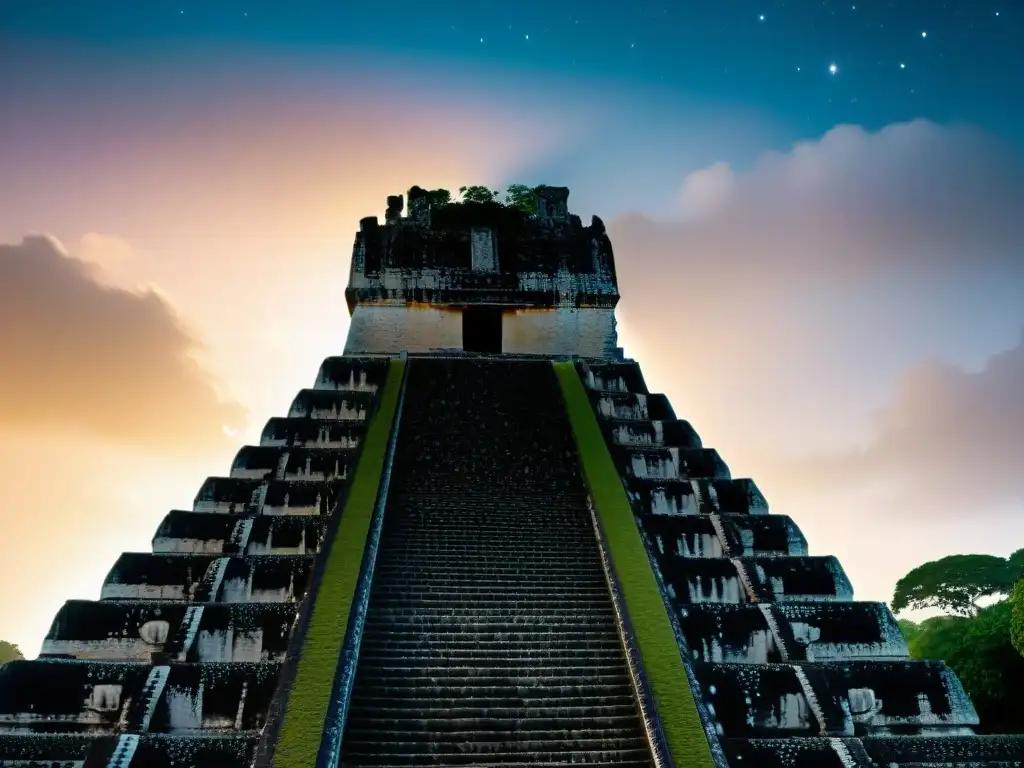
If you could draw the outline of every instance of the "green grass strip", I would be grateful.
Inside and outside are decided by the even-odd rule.
[[[335,538],[331,545],[285,710],[283,723],[273,755],[273,768],[312,768],[316,762],[362,561],[377,498],[391,431],[400,394],[405,361],[391,360],[376,411],[371,417]]]
[[[624,488],[585,389],[573,363],[555,362],[554,366],[561,388],[586,479],[597,514],[606,537],[610,556],[618,577],[623,597],[670,752],[676,766],[690,768],[715,768],[711,750],[693,696],[668,614]]]

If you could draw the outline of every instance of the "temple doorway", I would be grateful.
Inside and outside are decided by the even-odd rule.
[[[502,350],[502,308],[498,306],[474,306],[463,309],[462,322],[463,349],[468,352],[491,354],[500,354]]]

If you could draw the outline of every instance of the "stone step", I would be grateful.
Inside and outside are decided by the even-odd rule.
[[[490,505],[485,508],[473,509],[454,509],[420,510],[416,512],[396,512],[389,510],[385,515],[385,531],[400,530],[424,536],[443,536],[447,537],[472,536],[488,537],[509,534],[524,537],[536,537],[561,536],[573,540],[582,540],[579,527],[590,520],[576,511],[572,515],[552,510],[529,514],[521,510],[502,510]]]
[[[395,552],[389,550],[378,557],[377,566],[425,568],[441,567],[463,571],[468,569],[499,573],[524,567],[533,570],[546,570],[551,568],[580,570],[587,569],[596,572],[601,563],[596,552],[592,556],[569,553],[542,552],[531,556],[524,551],[496,547],[489,551],[480,549],[459,551],[408,550]]]
[[[579,706],[497,706],[485,707],[462,705],[440,708],[430,708],[423,710],[393,706],[390,701],[378,706],[364,706],[359,717],[350,717],[347,722],[363,724],[371,722],[422,721],[443,723],[448,721],[473,720],[492,718],[499,720],[549,722],[560,719],[580,720],[595,719],[637,718],[637,707],[631,699],[617,704],[594,704]]]
[[[373,670],[375,680],[387,680],[394,677],[423,678],[434,678],[454,684],[487,684],[491,680],[514,684],[526,679],[546,684],[563,680],[614,680],[627,678],[621,658],[612,663],[605,661],[592,660],[582,665],[578,657],[575,664],[559,663],[556,659],[543,662],[531,658],[526,666],[512,660],[496,664],[494,660],[486,660],[479,665],[446,664],[442,665],[414,665],[402,660],[386,660],[379,662],[364,659],[363,669]]]
[[[510,738],[511,734],[491,733],[486,732],[453,734],[450,741],[430,741],[430,734],[424,739],[414,739],[415,733],[396,734],[400,741],[386,737],[382,738],[389,752],[400,754],[425,752],[429,754],[462,756],[472,754],[480,756],[510,752],[529,753],[539,753],[608,752],[618,750],[647,750],[647,740],[639,733],[620,733],[613,731],[611,737],[603,738],[594,730],[575,739],[570,733],[542,732],[530,734],[522,740]],[[356,731],[346,737],[345,744],[346,755],[372,754],[383,745],[374,735],[361,738],[362,734]],[[480,735],[478,739],[468,740],[475,735]]]
[[[592,662],[613,661],[620,664],[624,653],[622,647],[610,644],[605,648],[577,649],[540,648],[532,649],[510,647],[504,643],[502,646],[487,649],[465,648],[384,649],[380,648],[361,649],[360,662],[372,666],[393,665],[404,660],[413,666],[417,663],[438,666],[450,666],[493,663],[497,660],[509,664],[522,664],[528,662],[536,665],[568,662],[569,660],[582,658]]]
[[[584,580],[580,579],[567,584],[529,583],[517,586],[512,594],[489,586],[473,584],[457,585],[450,587],[423,585],[417,589],[410,589],[410,585],[399,585],[376,578],[373,585],[373,599],[380,597],[390,600],[408,596],[408,599],[452,600],[496,599],[508,594],[519,596],[528,596],[535,595],[540,599],[546,599],[550,596],[564,594],[571,600],[575,596],[587,596],[597,594],[608,594],[607,582],[603,574],[597,574]]]
[[[408,627],[456,627],[467,628],[540,626],[552,631],[576,625],[587,628],[606,627],[609,621],[614,621],[614,613],[610,610],[575,610],[566,607],[562,610],[505,610],[481,607],[455,611],[423,611],[412,608],[404,608],[399,611],[372,608],[367,618],[367,625],[378,629],[385,628],[399,632]]]
[[[590,564],[581,564],[568,561],[556,561],[534,564],[528,561],[523,563],[505,563],[489,565],[485,567],[473,564],[443,563],[444,571],[439,573],[439,566],[432,567],[428,564],[406,563],[399,561],[392,561],[384,557],[376,564],[375,573],[411,576],[431,576],[436,574],[453,578],[458,577],[510,577],[529,578],[537,576],[563,576],[571,578],[577,575],[595,575],[595,568]]]
[[[557,620],[544,616],[518,614],[499,616],[470,616],[457,619],[453,618],[409,616],[405,617],[380,617],[369,614],[364,628],[392,633],[408,633],[437,631],[508,632],[545,632],[566,631],[595,632],[609,626],[610,618],[601,616],[593,617],[567,617]]]
[[[380,748],[363,753],[349,753],[347,749],[341,764],[343,768],[353,768],[357,766],[371,766],[393,768],[400,766],[486,766],[499,765],[514,768],[529,766],[563,766],[567,764],[614,768],[625,766],[651,766],[650,752],[646,746],[639,748],[612,750],[575,750],[568,755],[564,752],[535,752],[527,756],[521,751],[501,753],[489,753],[484,757],[477,753],[451,754],[440,754],[428,752],[406,752],[398,753]]]
[[[428,743],[431,750],[445,751],[457,745],[464,747],[468,750],[477,749],[486,750],[491,744],[516,745],[524,742],[535,745],[544,742],[560,745],[576,744],[581,741],[603,742],[621,748],[624,741],[632,744],[645,739],[635,716],[623,720],[597,721],[591,718],[559,724],[552,720],[520,721],[487,718],[479,720],[445,719],[429,721],[402,720],[393,722],[377,720],[360,727],[355,723],[347,738],[357,745],[369,737],[375,740],[379,738],[390,744]]]
[[[592,652],[613,647],[619,648],[621,642],[617,633],[611,630],[598,633],[544,633],[540,632],[516,633],[441,632],[419,632],[398,634],[387,631],[364,632],[364,641],[359,658],[368,658],[375,653],[437,653],[465,654],[478,651],[482,653],[538,653],[546,649],[553,651],[581,651]]]
[[[554,611],[561,612],[568,609],[573,611],[590,610],[612,611],[608,593],[606,589],[603,594],[598,593],[574,595],[568,599],[543,598],[523,599],[519,594],[482,594],[473,599],[455,598],[448,600],[425,597],[399,597],[373,594],[370,609],[371,613],[381,610],[393,612],[405,609],[423,612],[452,612],[477,610],[482,608],[491,611]]]
[[[554,699],[571,697],[600,699],[614,696],[632,697],[632,687],[627,680],[603,682],[590,682],[585,684],[536,686],[509,684],[477,685],[425,685],[421,680],[412,685],[393,680],[360,681],[357,673],[353,697],[353,708],[356,701],[384,699],[396,707],[400,701],[409,701],[408,708],[417,710],[427,707],[437,707],[440,700],[452,700],[465,701],[464,706],[469,706],[473,700],[513,701],[522,704],[534,704],[547,706],[546,702]]]
[[[581,535],[572,539],[566,538],[556,542],[546,539],[541,543],[531,536],[520,536],[512,538],[504,534],[497,534],[489,538],[468,535],[460,540],[451,535],[439,536],[434,539],[417,534],[402,537],[391,535],[387,537],[387,553],[392,556],[427,553],[431,554],[474,555],[487,555],[497,550],[504,553],[566,557],[583,557],[590,560],[590,553],[566,548],[569,543],[581,543],[593,539],[593,533],[588,530],[585,535]]]
[[[548,691],[530,691],[527,695],[467,696],[460,695],[428,697],[398,693],[385,699],[375,698],[371,689],[360,681],[357,674],[356,685],[352,693],[350,717],[357,717],[359,712],[373,713],[396,710],[408,712],[411,716],[438,717],[447,712],[464,711],[492,711],[500,713],[511,711],[536,712],[590,710],[598,711],[607,708],[636,707],[632,688],[620,688],[607,691],[587,692],[552,693]]]
[[[482,572],[478,573],[447,574],[439,569],[422,573],[397,575],[398,571],[388,574],[375,571],[374,582],[386,581],[390,586],[408,591],[410,595],[434,594],[438,591],[464,594],[476,594],[461,591],[470,587],[477,587],[492,592],[517,593],[525,586],[531,584],[548,587],[566,583],[566,576],[562,573],[540,573],[530,574],[508,573],[494,574]],[[582,575],[576,577],[573,581],[582,581],[591,587],[606,586],[607,582],[602,575]]]

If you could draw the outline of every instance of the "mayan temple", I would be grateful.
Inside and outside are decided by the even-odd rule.
[[[154,534],[151,552],[126,553],[112,566],[96,601],[69,601],[57,613],[38,658],[0,666],[0,765],[102,768],[314,768],[370,766],[656,766],[660,768],[936,768],[940,766],[1022,766],[1024,737],[976,736],[977,713],[957,678],[943,663],[914,661],[887,605],[857,600],[838,560],[810,554],[796,522],[773,512],[751,479],[733,479],[725,462],[674,411],[664,395],[649,393],[639,367],[618,348],[614,313],[619,297],[611,244],[599,217],[586,226],[568,211],[566,188],[534,189],[535,212],[495,202],[446,203],[416,186],[406,196],[389,197],[384,223],[372,216],[359,222],[346,295],[352,319],[343,354],[325,359],[310,388],[298,392],[285,416],[269,419],[258,445],[242,447],[227,473],[204,481],[190,510],[170,510]]]

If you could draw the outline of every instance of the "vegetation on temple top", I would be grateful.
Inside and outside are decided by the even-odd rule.
[[[670,753],[676,765],[694,768],[712,768],[715,764],[662,594],[634,519],[633,511],[586,392],[573,363],[555,362],[554,366],[571,424],[584,475],[618,580]]]
[[[308,768],[315,765],[323,736],[336,674],[372,520],[403,377],[405,361],[391,360],[376,412],[370,421],[338,527],[326,553],[327,561],[317,588],[312,614],[303,643],[294,681],[289,692],[281,731],[273,756],[273,768]]]
[[[892,603],[892,610],[897,613],[907,609],[914,610],[936,608],[952,614],[969,617],[977,615],[980,609],[977,601],[983,598],[1008,594],[1015,584],[1024,574],[1024,550],[1020,550],[1007,558],[980,554],[952,555],[918,566],[897,582]]]
[[[24,657],[19,647],[15,644],[6,641],[0,640],[0,665],[10,661],[23,659]]]
[[[487,204],[496,204],[519,210],[530,215],[537,213],[537,205],[536,190],[540,188],[517,183],[509,185],[506,189],[504,202],[500,200],[501,192],[481,185],[464,186],[459,188],[460,201],[454,201],[449,190],[441,188],[427,191],[427,198],[431,207],[436,209],[444,206],[468,203]]]

